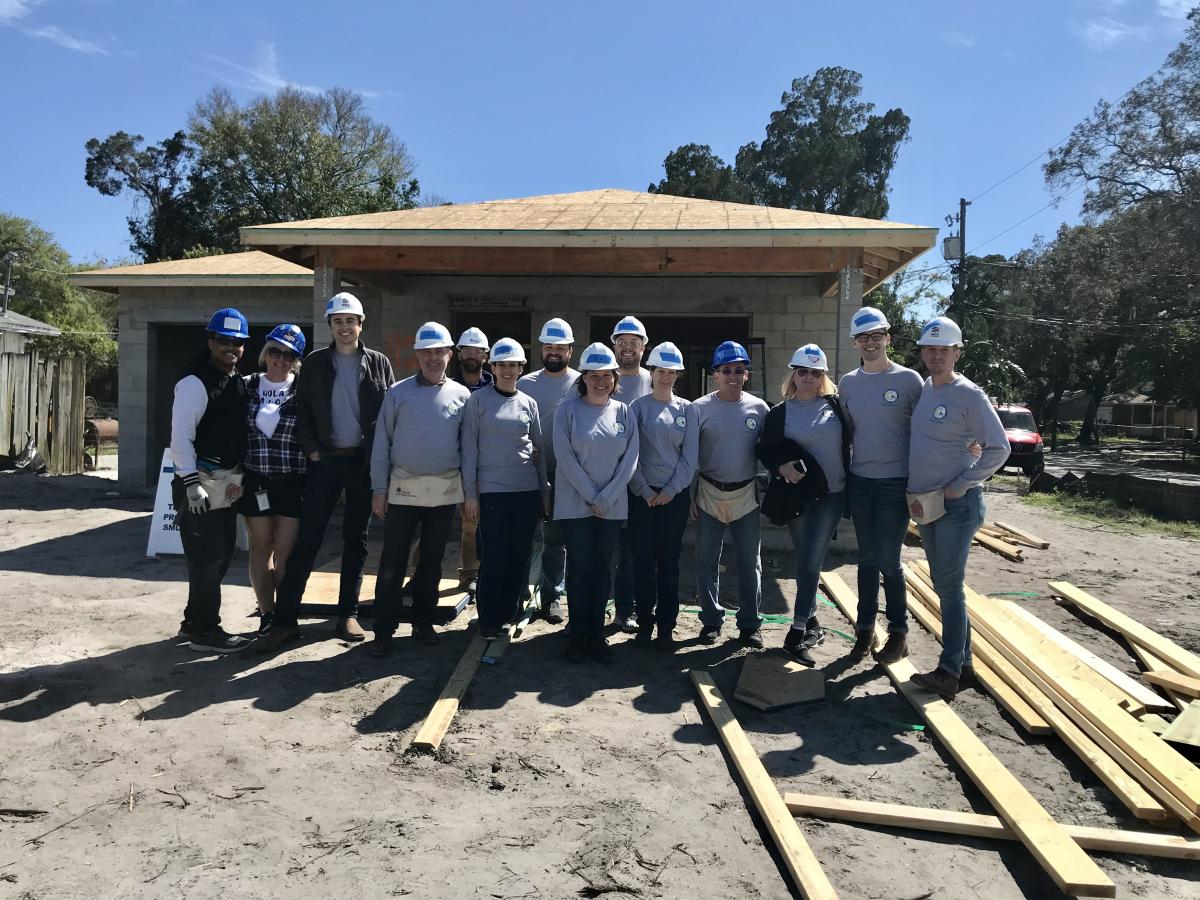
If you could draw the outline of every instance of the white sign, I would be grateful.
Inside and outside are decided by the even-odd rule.
[[[183,555],[183,550],[180,535],[175,521],[176,513],[173,504],[171,485],[174,475],[174,465],[169,449],[165,449],[162,455],[154,508],[146,552],[147,558],[159,555]],[[242,517],[238,515],[237,544],[238,549],[248,550],[248,537]]]

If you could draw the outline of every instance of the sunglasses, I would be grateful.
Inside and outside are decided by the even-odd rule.
[[[808,377],[819,378],[824,375],[824,371],[822,370],[803,367],[794,367],[793,372],[797,377],[804,378]]]
[[[748,370],[744,367],[736,367],[734,368],[723,368],[718,370],[718,373],[722,375],[740,375],[745,374]]]
[[[244,339],[225,336],[216,336],[212,339],[220,346],[236,348],[243,347],[245,343]]]
[[[294,352],[274,347],[267,348],[267,356],[273,358],[281,358],[287,360],[294,360],[298,357]]]
[[[858,343],[873,343],[882,341],[890,333],[886,331],[878,331],[869,333],[856,335],[854,339]]]

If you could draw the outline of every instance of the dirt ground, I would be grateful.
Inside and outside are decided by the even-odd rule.
[[[175,644],[186,587],[181,559],[145,559],[150,500],[119,495],[103,478],[0,477],[0,809],[45,811],[40,815],[0,814],[0,898],[341,896],[564,897],[608,893],[656,897],[788,897],[788,876],[745,797],[686,676],[692,667],[713,667],[720,689],[731,698],[744,653],[733,644],[698,646],[696,617],[683,615],[674,657],[636,649],[616,635],[616,666],[566,665],[561,632],[538,621],[495,667],[482,666],[439,753],[431,758],[403,752],[466,646],[466,616],[450,626],[435,649],[416,645],[402,626],[393,657],[381,661],[332,638],[327,623],[309,622],[304,643],[276,656],[198,657]],[[838,663],[850,644],[833,632],[816,652],[829,677],[828,699],[768,714],[735,703],[738,717],[779,789],[986,812],[989,805],[933,738],[910,727],[919,718],[874,663]],[[1069,579],[1193,650],[1200,650],[1200,549],[1195,542],[1115,533],[1023,507],[1010,493],[991,492],[988,514],[1027,527],[1054,543],[1018,565],[978,548],[971,554],[969,582],[983,592],[1020,592],[1036,612],[1116,665],[1137,671],[1122,645],[1045,597],[1046,579]],[[876,898],[1043,898],[1059,894],[1022,845],[802,820],[803,830],[841,896]],[[1026,738],[987,696],[967,692],[955,709],[1060,822],[1139,828],[1091,773],[1055,738]],[[1183,898],[1200,896],[1196,863],[1097,855],[1122,897]],[[764,553],[765,612],[784,613],[791,607],[790,552]],[[252,630],[252,596],[240,554],[224,595],[227,628]],[[910,638],[918,668],[932,666],[938,645],[916,624]],[[832,553],[828,563],[853,584],[852,559]],[[849,632],[834,609],[822,608],[824,625]],[[765,628],[769,648],[782,644],[785,624]]]

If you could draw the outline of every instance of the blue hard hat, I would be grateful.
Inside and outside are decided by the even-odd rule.
[[[712,356],[711,368],[715,369],[726,364],[736,362],[743,362],[749,364],[751,360],[747,351],[741,344],[734,341],[725,341],[718,346]]]
[[[245,339],[249,338],[249,328],[247,319],[237,308],[225,308],[217,311],[213,314],[208,324],[207,331],[216,335],[235,338]]]
[[[294,324],[280,324],[271,331],[267,338],[268,342],[273,341],[285,347],[293,352],[299,357],[303,356],[306,346],[306,339],[300,327]]]

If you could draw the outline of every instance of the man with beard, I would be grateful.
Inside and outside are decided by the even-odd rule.
[[[473,393],[494,383],[493,375],[483,368],[488,359],[490,345],[484,332],[476,327],[469,327],[461,334],[456,346],[460,370],[460,375],[456,380]],[[464,589],[469,588],[475,581],[478,573],[480,548],[478,543],[476,522],[468,520],[459,507],[462,521],[459,584]]]
[[[573,348],[573,332],[569,323],[559,318],[552,318],[545,323],[539,337],[544,368],[520,378],[517,383],[518,390],[532,397],[538,405],[540,419],[547,431],[551,428],[559,403],[575,383],[580,373],[569,365]],[[563,618],[559,598],[565,571],[566,550],[558,523],[554,521],[551,514],[547,514],[539,524],[535,534],[529,577],[531,583],[538,586],[541,612],[546,621],[552,624],[562,623]],[[547,470],[551,491],[550,511],[552,514],[555,479],[555,461],[553,443],[552,439],[545,442]]]
[[[618,364],[619,382],[613,397],[627,405],[652,391],[651,374],[641,363],[647,342],[646,327],[635,317],[629,314],[617,323],[611,336],[611,341]],[[613,592],[615,604],[615,623],[623,632],[637,633],[634,567],[633,552],[628,528],[623,526],[618,545],[618,563],[613,583]]]

